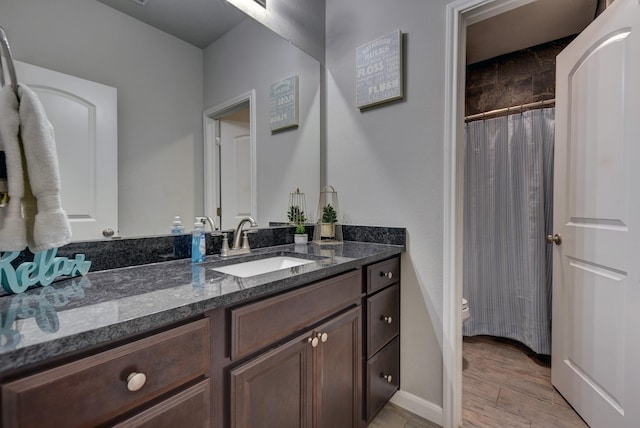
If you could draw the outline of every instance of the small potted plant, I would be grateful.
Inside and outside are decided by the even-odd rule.
[[[306,232],[304,224],[297,224],[294,236],[294,240],[295,244],[306,244],[308,241],[308,235],[304,232]]]
[[[323,209],[321,223],[321,237],[333,239],[335,236],[335,224],[337,221],[337,214],[334,208],[331,204],[327,204]]]
[[[291,225],[298,225],[306,223],[306,217],[304,211],[297,205],[291,205],[287,214],[288,220]]]
[[[303,209],[302,209],[297,205],[290,205],[287,215],[289,221],[291,225],[296,226],[294,237],[295,244],[306,244],[308,241],[308,236],[305,232],[305,228],[304,224],[306,221],[306,217]]]

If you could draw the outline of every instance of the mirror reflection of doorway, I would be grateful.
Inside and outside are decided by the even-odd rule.
[[[222,230],[234,229],[242,218],[249,216],[257,219],[256,202],[255,139],[252,132],[252,93],[248,93],[204,112],[205,134],[205,214],[214,217]]]
[[[220,219],[222,229],[229,229],[234,228],[242,218],[252,215],[251,208],[251,159],[249,110],[248,102],[241,110],[235,111],[217,119],[220,137],[218,141],[219,159],[218,172],[219,170]]]

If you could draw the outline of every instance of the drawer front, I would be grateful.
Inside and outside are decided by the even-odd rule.
[[[399,257],[394,257],[394,258],[368,266],[367,269],[367,293],[372,293],[394,283],[399,281],[400,270]]]
[[[349,273],[267,299],[231,310],[231,359],[238,359],[264,347],[329,316],[333,313],[358,301],[361,296],[361,271],[354,271]]]
[[[95,426],[103,423],[150,400],[206,373],[210,363],[209,320],[203,319],[52,369],[6,384],[2,386],[2,406],[3,428],[15,427],[26,428]],[[141,388],[133,392],[128,389],[127,379],[131,373],[144,373],[146,380]]]
[[[210,393],[209,378],[175,395],[170,397],[129,419],[114,426],[114,428],[155,428],[198,427],[205,428],[210,427]]]
[[[400,313],[399,288],[399,283],[394,285],[372,296],[367,299],[367,356],[368,358],[377,352],[387,343],[399,333],[399,317]]]
[[[367,421],[371,421],[399,387],[399,338],[397,337],[367,362],[366,375],[366,415]]]

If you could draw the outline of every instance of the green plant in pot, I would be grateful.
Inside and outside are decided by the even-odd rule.
[[[321,238],[335,238],[335,224],[337,221],[337,213],[332,205],[328,204],[323,207],[323,211],[321,221]]]
[[[304,224],[297,224],[296,227],[294,237],[294,243],[297,244],[306,244],[308,241],[308,236],[306,232]]]
[[[291,225],[300,225],[306,223],[306,217],[304,211],[299,206],[295,205],[291,205],[287,214],[288,220]]]

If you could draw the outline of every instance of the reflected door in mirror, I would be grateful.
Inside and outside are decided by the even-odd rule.
[[[115,88],[29,64],[15,61],[16,70],[20,80],[29,86],[39,96],[54,130],[60,175],[62,205],[70,220],[73,241],[102,239],[108,235],[113,236],[118,230],[117,193],[117,92]]]

